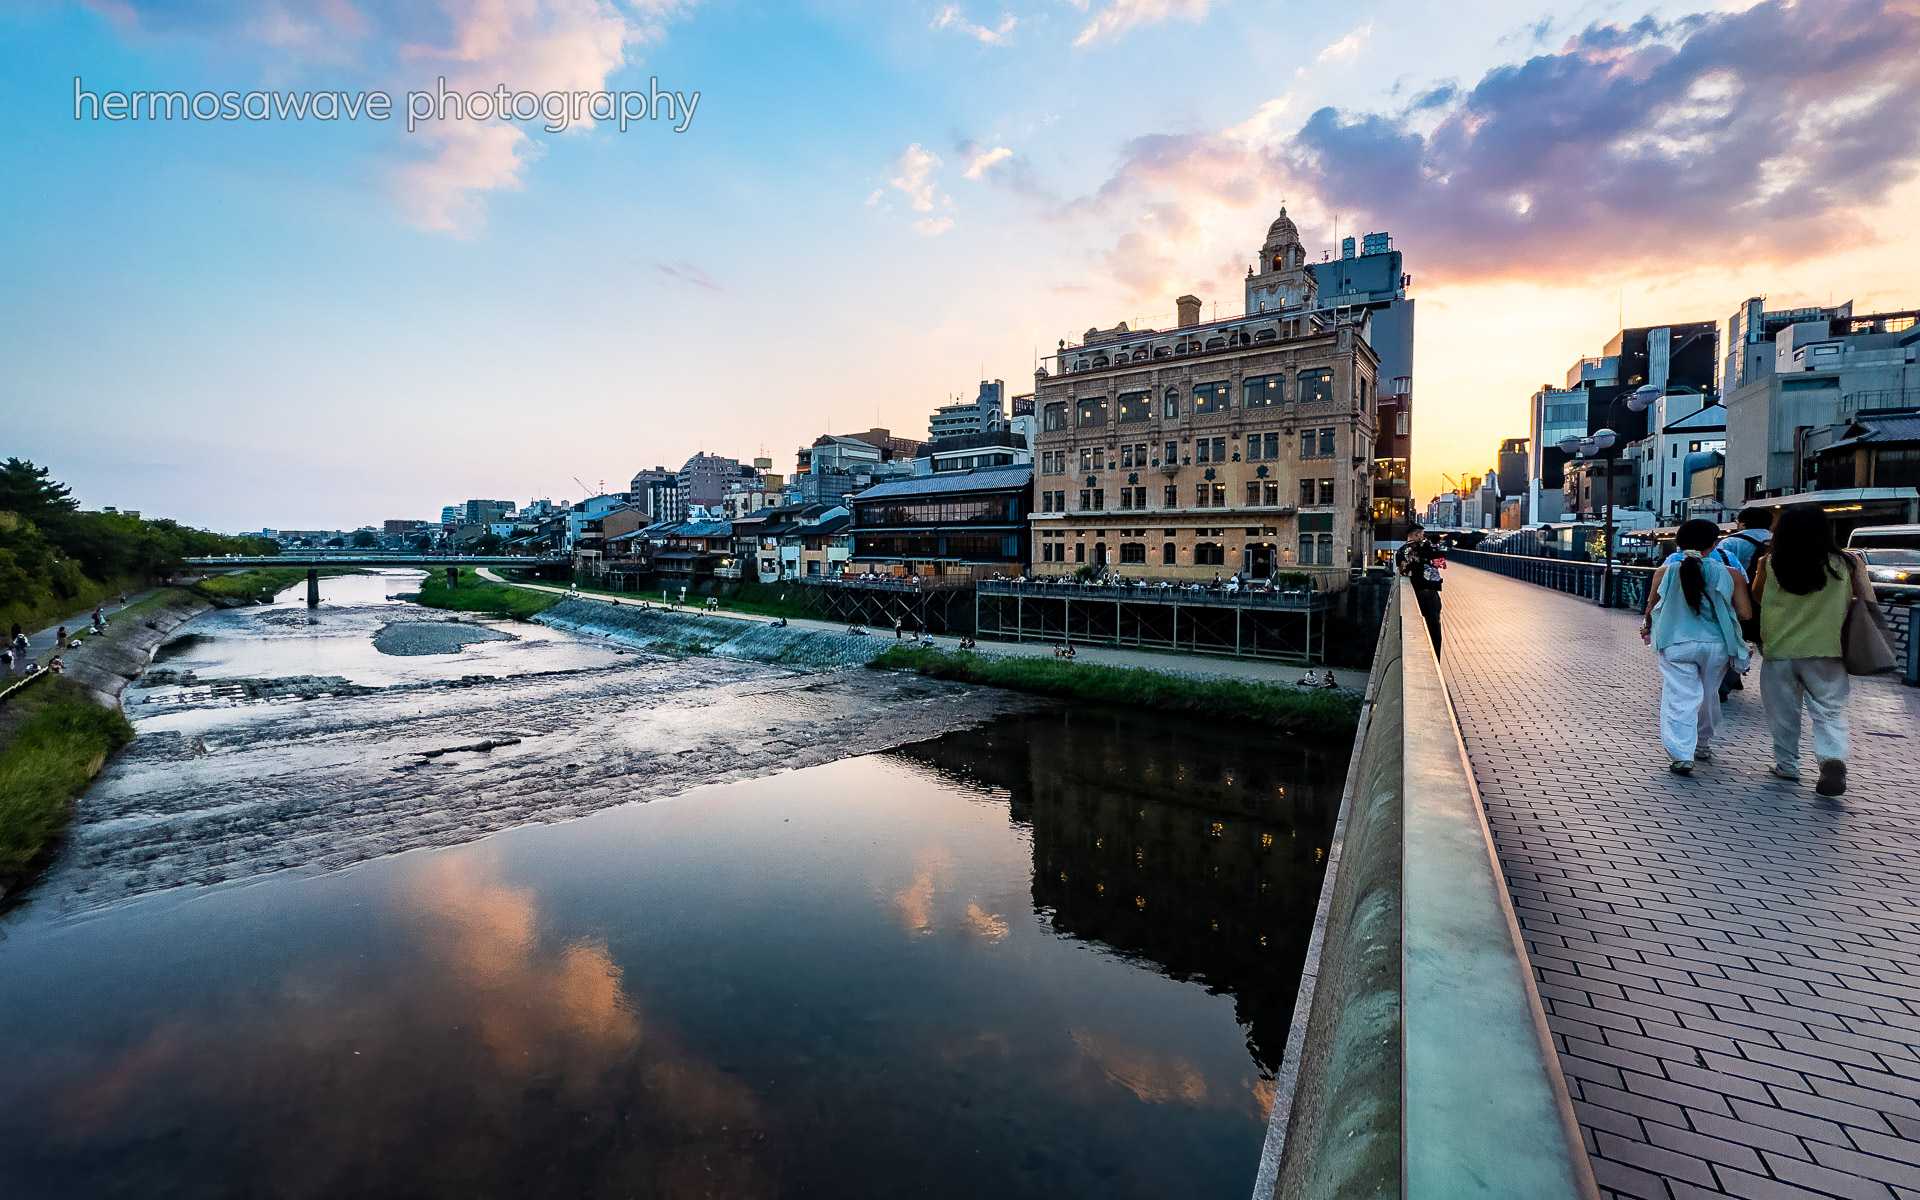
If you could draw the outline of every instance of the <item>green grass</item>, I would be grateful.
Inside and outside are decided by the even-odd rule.
[[[0,883],[8,883],[21,876],[51,838],[65,827],[73,797],[82,792],[108,754],[131,740],[134,731],[121,711],[92,704],[78,684],[71,680],[53,676],[10,701],[9,723],[19,722],[10,743],[0,755]]]
[[[744,583],[737,586],[734,595],[721,595],[718,611],[765,616],[813,619],[821,617],[819,607],[802,601],[804,585],[793,583],[776,584]],[[659,589],[620,592],[579,584],[573,590],[582,595],[590,595],[661,604]],[[684,608],[705,611],[706,595],[690,592]],[[679,589],[677,585],[669,589],[669,602],[679,604]]]
[[[891,647],[868,665],[877,669],[910,669],[929,677],[955,680],[1053,696],[1148,708],[1305,734],[1351,735],[1357,724],[1359,699],[1351,694],[1307,690],[1232,680],[1199,680],[1166,675],[1151,670],[1112,667],[1041,658],[992,659],[966,652],[949,652],[924,648]]]
[[[562,602],[564,597],[553,593],[515,587],[481,579],[468,568],[461,568],[457,587],[447,584],[444,572],[430,572],[422,582],[416,601],[423,606],[455,611],[485,613],[524,620]]]
[[[85,617],[95,606],[104,604],[120,595],[138,592],[148,586],[145,577],[138,575],[128,575],[104,582],[82,576],[78,591],[72,596],[37,595],[31,600],[0,604],[0,630],[8,630],[15,622],[31,630],[69,618]]]
[[[306,580],[307,569],[302,567],[253,568],[236,573],[210,576],[188,586],[195,594],[217,603],[239,601],[249,598],[270,600],[281,591]],[[322,578],[359,573],[356,568],[319,568]]]

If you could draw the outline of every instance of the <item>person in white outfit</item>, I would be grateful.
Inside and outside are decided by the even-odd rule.
[[[1745,579],[1738,569],[1707,557],[1720,533],[1714,522],[1696,519],[1684,523],[1676,532],[1681,558],[1659,567],[1652,582],[1641,634],[1658,652],[1662,677],[1661,738],[1674,774],[1691,775],[1697,761],[1712,761],[1711,741],[1721,719],[1720,684],[1730,665],[1744,672],[1749,664],[1748,649],[1738,622],[1752,617],[1751,596]]]

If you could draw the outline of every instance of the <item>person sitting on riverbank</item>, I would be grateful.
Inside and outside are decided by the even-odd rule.
[[[1321,689],[1338,689],[1339,685],[1333,673],[1329,670],[1325,674],[1323,679],[1320,684]]]

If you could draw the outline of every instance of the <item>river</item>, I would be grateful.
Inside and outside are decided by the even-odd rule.
[[[210,614],[186,626],[126,701],[140,734],[81,801],[70,843],[0,923],[0,1174],[9,1196],[995,1197],[1241,1196],[1255,1170],[1345,761],[1339,749],[1149,714],[1058,705],[981,689],[861,670],[822,673],[701,657],[663,658],[536,626],[462,620],[390,601],[405,575],[328,579],[319,611],[294,601]]]

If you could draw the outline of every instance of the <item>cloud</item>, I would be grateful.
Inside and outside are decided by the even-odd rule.
[[[1395,113],[1322,108],[1291,129],[1279,125],[1282,102],[1227,130],[1148,134],[1129,141],[1103,184],[1053,211],[1056,218],[1105,220],[1114,239],[1099,260],[1116,282],[1152,297],[1195,284],[1194,265],[1242,247],[1248,221],[1286,201],[1305,230],[1340,220],[1392,231],[1428,278],[1463,279],[1558,272],[1568,281],[1638,270],[1810,257],[1861,234],[1861,221],[1920,167],[1920,11],[1913,0],[1766,0],[1744,10],[1590,26],[1554,51],[1488,71],[1476,84],[1435,86]],[[1226,285],[1227,263],[1219,262],[1213,280]]]
[[[970,22],[956,5],[946,5],[934,18],[933,29],[950,29],[975,39],[985,45],[1004,45],[1017,23],[1017,17],[1005,13],[999,25],[991,28]]]
[[[1175,18],[1195,22],[1205,19],[1211,0],[1113,0],[1109,6],[1095,16],[1073,42],[1076,47],[1089,45],[1104,39],[1118,38],[1133,28]]]
[[[983,173],[996,165],[1012,158],[1014,153],[1006,147],[994,147],[993,149],[978,153],[972,157],[964,173],[966,178],[976,180],[982,178]]]
[[[286,87],[317,66],[329,69],[322,86],[338,87],[342,70],[356,71],[366,86],[383,88],[402,106],[407,90],[432,90],[443,75],[449,90],[491,92],[498,87],[530,92],[605,90],[612,76],[635,63],[634,50],[662,39],[667,24],[690,8],[692,0],[445,0],[433,5],[396,0],[87,0],[133,36],[168,35],[208,41],[227,57],[256,59],[260,74]],[[424,228],[470,235],[484,222],[484,192],[520,187],[526,168],[540,156],[540,146],[510,122],[449,119],[424,123],[408,140],[423,154],[394,170],[395,198],[410,221]]]
[[[657,271],[670,278],[698,287],[720,293],[724,293],[726,289],[719,284],[703,269],[683,261],[670,263],[657,263],[652,264]]]
[[[940,158],[916,142],[901,152],[894,164],[895,174],[886,182],[907,196],[911,209],[921,212],[933,211],[935,186],[932,172],[943,163]]]
[[[926,236],[937,236],[951,229],[955,223],[954,218],[943,216],[920,220],[913,223],[911,227],[914,231]]]
[[[1321,110],[1311,116],[1284,151],[1288,174],[1329,203],[1357,207],[1421,248],[1422,259],[1455,276],[1509,273],[1519,262],[1577,270],[1677,261],[1739,261],[1754,255],[1794,257],[1820,249],[1914,172],[1920,148],[1920,11],[1911,0],[1769,0],[1740,12],[1696,14],[1664,25],[1646,17],[1630,25],[1593,25],[1556,51],[1488,72],[1470,91],[1434,101],[1419,133],[1411,117]]]
[[[1357,57],[1364,43],[1371,35],[1373,24],[1371,20],[1364,27],[1358,28],[1321,50],[1316,58],[1316,62],[1323,63],[1330,61],[1351,61]]]

